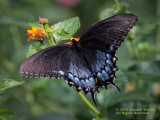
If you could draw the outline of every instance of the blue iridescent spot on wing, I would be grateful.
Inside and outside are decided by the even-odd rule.
[[[86,88],[84,80],[82,80],[80,81],[82,89],[84,90]]]
[[[68,77],[70,80],[74,80],[74,78],[72,74],[70,73],[69,72]]]
[[[96,62],[95,67],[95,69],[98,71],[100,71],[100,68],[98,64]]]
[[[102,70],[102,75],[106,81],[107,80],[109,79],[109,74],[104,71],[106,70]]]
[[[111,73],[112,72],[110,68],[111,67],[105,66],[105,70],[107,73]]]
[[[76,76],[74,80],[74,81],[77,86],[81,83],[78,82],[80,82],[78,78]]]
[[[112,55],[108,53],[106,55],[107,59],[111,61],[112,59]]]
[[[87,87],[88,85],[88,89],[91,90],[93,86],[92,85],[88,79],[85,80]]]
[[[114,52],[115,52],[115,47],[113,43],[111,46],[110,44],[110,50]]]
[[[61,70],[57,72],[62,76],[64,76],[64,72]]]
[[[113,64],[110,60],[106,60],[107,66],[112,66]]]
[[[90,78],[89,79],[90,83],[94,86],[95,85],[95,81],[92,77]]]
[[[98,81],[99,80],[101,80],[102,75],[99,71],[97,74]]]

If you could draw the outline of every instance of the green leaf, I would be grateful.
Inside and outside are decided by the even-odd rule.
[[[8,96],[8,91],[4,91],[0,92],[0,104],[1,104],[8,99],[9,95]]]
[[[75,17],[71,18],[67,20],[60,22],[50,27],[54,30],[53,36],[56,41],[65,40],[70,39],[75,33],[79,28],[80,26],[80,22],[78,17]]]
[[[54,30],[50,29],[50,28],[48,24],[45,24],[44,27],[47,32],[52,32]]]
[[[138,72],[142,74],[146,74],[145,73],[154,75],[159,76],[160,76],[160,61],[155,61],[153,62],[138,62],[134,65],[129,68],[128,70],[130,71],[134,71]]]
[[[67,33],[63,28],[59,34],[60,35],[65,35],[70,33]]]
[[[117,82],[124,83],[128,81],[128,80],[126,76],[123,72],[119,71],[116,72],[116,78],[117,76],[116,80]]]
[[[1,81],[0,84],[0,92],[3,92],[1,91],[6,90],[13,87],[20,85],[24,83],[24,81],[20,82],[16,81],[12,79],[5,79]]]
[[[126,73],[128,77],[130,80],[130,81],[134,82],[137,78],[140,80],[141,80],[141,84],[145,84],[145,88],[144,86],[145,90],[147,88],[146,84],[148,85],[148,89],[154,82],[159,82],[160,78],[160,61],[156,61],[152,62],[138,62],[130,67],[129,68],[127,72]]]
[[[7,109],[0,109],[0,120],[13,120],[15,117],[16,116],[11,110]]]
[[[103,20],[110,17],[115,14],[115,6],[114,8],[112,7],[113,8],[108,8],[101,11],[99,17],[100,20]]]
[[[160,28],[160,23],[155,26],[156,28]]]
[[[112,7],[108,8],[105,9],[100,12],[99,19],[102,20],[103,20],[112,16],[119,13],[128,13],[127,7],[128,9],[128,4],[127,3],[119,2],[118,5],[119,3],[119,8],[116,7],[118,6],[113,5]]]
[[[42,45],[37,45],[39,46],[35,45],[31,45],[27,53],[26,54],[27,59],[28,58],[34,54],[46,48],[46,46]]]
[[[37,22],[33,22],[35,23],[29,23],[29,26],[42,30],[44,30],[44,29],[43,25]]]

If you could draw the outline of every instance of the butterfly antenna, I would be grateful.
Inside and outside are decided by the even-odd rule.
[[[91,92],[92,99],[96,106],[97,106],[95,98],[95,93],[93,92]]]
[[[121,92],[120,88],[113,82],[109,83],[114,86],[116,88],[117,88],[118,91]]]

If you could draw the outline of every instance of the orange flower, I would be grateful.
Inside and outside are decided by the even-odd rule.
[[[45,36],[46,38],[46,34],[44,30],[40,30],[36,28],[32,27],[32,30],[27,30],[29,36],[27,41],[30,41],[30,39],[37,40],[41,40],[41,42],[44,38]]]
[[[72,38],[74,37],[70,38],[71,41],[64,44],[72,44],[70,45],[74,44],[72,42],[73,39],[77,41],[78,43],[80,38],[81,37],[77,38]]]

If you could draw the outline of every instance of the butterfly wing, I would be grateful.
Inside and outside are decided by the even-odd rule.
[[[95,90],[96,92],[97,87],[95,81],[92,76],[92,74],[87,65],[80,55],[77,52],[74,46],[63,44],[65,45],[59,45],[47,48],[35,54],[29,58],[24,61],[20,68],[20,75],[26,77],[34,77],[53,78],[59,78],[63,77],[68,83],[70,86],[74,86],[77,90],[77,91],[81,91],[81,90],[85,93],[94,93]]]
[[[109,53],[94,49],[84,49],[81,51],[85,60],[88,65],[89,69],[92,71],[92,75],[93,77],[96,81],[97,88],[102,87],[108,88],[107,87],[108,85],[112,85],[118,89],[120,92],[120,90],[114,83],[114,81],[113,81],[116,76],[115,77],[115,73],[118,69],[116,65],[117,60],[118,61],[117,57],[113,54]]]
[[[116,50],[119,48],[126,37],[131,28],[135,25],[138,20],[138,19],[135,15],[129,14],[119,14],[121,15],[116,15],[100,22],[91,27],[88,31],[83,34],[79,41],[79,46],[82,47],[81,53],[89,67],[89,68],[92,72],[93,77],[96,81],[97,88],[102,87],[107,87],[109,84],[114,86],[115,87],[120,91],[120,89],[114,84],[115,74],[115,73],[118,69],[116,65],[116,63],[118,60],[116,56]]]
[[[138,17],[134,15],[130,14],[119,14],[104,20],[98,23],[93,26],[87,31],[82,35],[79,41],[80,46],[87,48],[92,48],[97,49],[101,51],[107,52],[111,52],[110,49],[115,50],[117,50],[121,45],[124,40],[128,34],[128,33],[133,26],[135,25],[138,20]]]
[[[24,61],[20,68],[20,72],[19,72],[21,76],[28,77],[41,77],[48,78],[46,77],[52,78],[56,78],[61,77],[60,75],[54,72],[54,71],[58,71],[62,69],[65,72],[69,67],[69,61],[66,60],[70,58],[65,58],[66,62],[66,64],[62,65],[63,62],[62,61],[63,56],[67,53],[67,51],[69,48],[69,46],[65,45],[60,45],[58,46],[50,47],[39,52],[35,54],[29,58]]]

